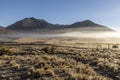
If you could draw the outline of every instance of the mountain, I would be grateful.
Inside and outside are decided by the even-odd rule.
[[[56,27],[60,25],[54,25],[50,23],[49,23],[46,21],[42,19],[36,19],[33,17],[29,18],[24,18],[24,19],[19,21],[14,24],[11,25],[6,28],[8,29],[18,31],[27,30],[40,29],[49,29],[54,28],[52,29],[56,28],[58,28]]]
[[[97,24],[89,20],[85,20],[83,21],[74,23],[68,26],[68,29],[71,29],[71,31],[75,31],[88,32],[97,32],[110,31],[115,31],[105,26]]]
[[[5,28],[2,26],[0,26],[0,28]]]
[[[3,34],[12,34],[16,32],[3,28],[5,27],[0,26],[0,35]]]
[[[15,23],[7,27],[7,29],[21,32],[30,32],[34,33],[47,32],[47,33],[50,32],[59,32],[57,33],[62,32],[67,32],[76,31],[87,32],[85,31],[89,32],[88,31],[92,32],[96,31],[100,32],[98,31],[113,31],[113,30],[105,26],[100,25],[93,22],[89,20],[87,20],[79,22],[74,23],[69,25],[65,25],[55,24],[49,23],[46,21],[42,19],[37,19],[33,17],[29,18],[25,18],[22,20],[18,21]]]
[[[90,26],[94,26],[95,25],[96,27],[97,24],[89,20],[85,20],[83,21],[74,23],[69,26],[72,27],[74,26],[75,27],[83,27]]]

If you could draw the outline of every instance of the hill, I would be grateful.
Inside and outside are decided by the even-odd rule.
[[[14,31],[12,31],[5,28],[1,26],[0,27],[0,34],[10,34],[17,33]]]

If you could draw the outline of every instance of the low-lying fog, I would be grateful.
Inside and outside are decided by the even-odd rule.
[[[12,34],[6,36],[6,37],[15,38],[25,37],[29,37],[30,39],[30,37],[35,38],[45,38],[58,37],[68,37],[81,38],[120,38],[120,32],[94,32],[96,33],[90,32],[83,32],[85,33],[79,32],[67,32],[69,33],[65,33],[57,34],[59,33],[55,34],[56,33],[52,34],[14,34],[10,35]]]
[[[72,37],[85,38],[120,38],[120,32],[103,32],[93,33],[89,33],[85,32],[87,33],[76,32],[72,32],[70,33],[65,33],[60,35],[60,36],[67,37]]]

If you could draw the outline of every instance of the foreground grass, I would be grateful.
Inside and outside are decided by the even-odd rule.
[[[119,80],[120,78],[120,50],[116,50],[100,49],[85,49],[73,48],[54,46],[49,45],[49,46],[43,45],[45,46],[35,46],[31,45],[27,46],[26,45],[22,46],[10,46],[2,45],[0,48],[0,80],[4,79],[11,80]]]

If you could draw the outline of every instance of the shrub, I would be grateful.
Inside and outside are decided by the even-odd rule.
[[[43,69],[37,69],[35,73],[36,75],[40,76],[44,76],[46,73],[47,72]]]
[[[20,64],[16,63],[17,62],[13,60],[9,62],[10,66],[17,69],[20,69]]]
[[[31,73],[35,72],[35,68],[33,66],[29,68],[29,70]]]
[[[52,69],[48,69],[47,72],[48,75],[51,76],[55,76],[55,74],[53,70]]]
[[[0,56],[4,55],[5,54],[11,54],[12,52],[7,48],[1,48],[0,51]]]
[[[0,59],[0,66],[4,65],[3,64],[3,61],[2,63]]]
[[[6,76],[2,74],[1,77],[3,79],[7,78],[6,77]]]

